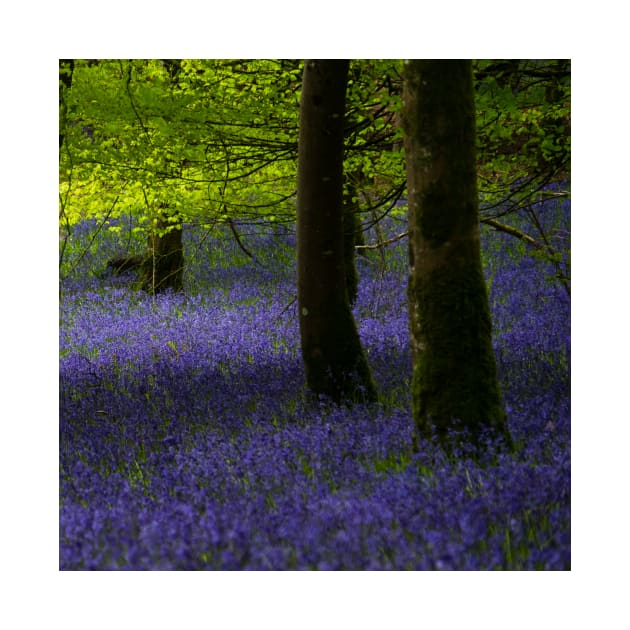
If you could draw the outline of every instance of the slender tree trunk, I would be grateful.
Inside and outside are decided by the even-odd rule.
[[[68,113],[68,107],[66,99],[68,93],[71,88],[74,69],[74,59],[59,59],[59,161],[61,164],[61,151],[65,143]],[[71,232],[71,226],[68,218],[65,212],[65,202],[60,196],[60,223],[63,218],[65,224],[64,228],[60,230],[60,241],[59,264],[60,270],[64,258],[67,245]]]
[[[66,93],[70,90],[72,83],[74,68],[74,59],[60,59],[59,62],[59,123],[59,150],[62,147],[65,136],[65,130],[67,122],[67,112]]]
[[[452,444],[452,431],[467,433],[474,443],[486,428],[497,436],[509,439],[505,414],[502,407],[491,338],[491,319],[481,261],[475,148],[476,134],[471,62],[464,60],[415,60],[406,62],[403,103],[403,116],[409,200],[409,241],[410,249],[409,314],[413,360],[412,407],[417,437],[431,438],[435,435],[446,447]]]
[[[298,206],[297,227],[298,237],[297,258],[299,319],[302,351],[308,387],[314,392],[327,395],[339,402],[349,400],[375,400],[376,392],[349,305],[344,265],[343,182],[343,135],[346,85],[349,65],[347,60],[309,61],[305,62],[302,91],[298,163]]]

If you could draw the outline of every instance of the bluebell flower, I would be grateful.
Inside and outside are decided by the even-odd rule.
[[[289,306],[295,293],[294,234],[273,235],[255,226],[247,237],[266,267],[239,260],[237,250],[227,255],[225,237],[205,239],[193,226],[185,226],[184,243],[196,248],[185,277],[187,293],[148,297],[120,279],[97,274],[109,257],[131,242],[134,254],[144,245],[125,231],[106,233],[101,244],[69,269],[98,226],[92,221],[75,226],[71,255],[63,269],[60,322],[60,568],[66,570],[295,570],[383,570],[570,569],[570,306],[562,288],[550,282],[544,261],[526,256],[516,245],[497,235],[483,234],[493,316],[495,352],[510,428],[519,448],[515,454],[494,453],[491,443],[487,459],[450,458],[425,440],[417,453],[410,453],[412,429],[409,393],[411,362],[406,304],[406,250],[404,242],[386,251],[386,269],[368,258],[359,260],[361,282],[354,310],[362,340],[382,396],[379,405],[336,406],[325,400],[316,405],[305,390],[296,313]],[[558,230],[567,225],[569,208],[557,204],[543,210],[545,225]],[[391,236],[405,229],[392,220],[382,226]]]

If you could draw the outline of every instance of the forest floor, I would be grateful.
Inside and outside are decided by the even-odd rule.
[[[562,286],[551,278],[555,271],[513,237],[483,229],[484,263],[493,317],[495,353],[510,430],[518,446],[516,454],[489,453],[486,461],[449,457],[428,443],[411,456],[410,359],[406,296],[406,240],[358,259],[360,286],[354,314],[380,396],[378,405],[336,406],[305,391],[295,300],[295,237],[290,227],[238,226],[257,262],[246,257],[226,231],[209,234],[188,225],[185,231],[185,293],[150,296],[133,288],[133,275],[112,276],[105,273],[107,258],[122,251],[141,253],[141,244],[125,232],[104,231],[97,248],[78,259],[95,228],[94,221],[76,226],[62,271],[60,326],[60,569],[570,569],[571,559],[570,301]],[[570,204],[553,200],[538,210],[551,230],[569,230]],[[386,236],[405,230],[404,217],[388,219]]]

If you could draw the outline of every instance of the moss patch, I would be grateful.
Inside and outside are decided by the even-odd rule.
[[[417,430],[420,436],[429,438],[436,434],[441,441],[446,441],[449,431],[456,429],[467,430],[474,435],[489,430],[506,436],[506,420],[501,401],[496,372],[496,365],[491,339],[491,321],[481,264],[471,264],[470,257],[457,257],[447,266],[438,266],[426,274],[413,278],[410,287],[412,334],[414,353],[414,367],[412,379],[412,405]]]

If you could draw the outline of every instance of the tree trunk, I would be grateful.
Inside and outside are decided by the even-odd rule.
[[[184,261],[182,237],[183,230],[182,217],[176,213],[168,213],[167,204],[159,205],[153,228],[149,234],[147,256],[142,268],[142,285],[144,289],[151,293],[163,292],[169,289],[178,292],[183,290],[183,279]],[[177,59],[161,59],[162,65],[166,68],[172,85],[177,85],[182,62]]]
[[[65,138],[65,130],[67,122],[67,105],[65,97],[67,92],[71,89],[74,69],[74,59],[60,59],[59,64],[59,149],[61,149]]]
[[[347,60],[309,61],[305,62],[302,92],[298,162],[297,261],[299,318],[302,352],[308,386],[313,392],[327,395],[337,402],[376,400],[376,392],[348,301],[344,264],[343,181],[343,133],[346,87],[349,64]]]
[[[183,280],[184,260],[182,238],[182,226],[181,217],[170,215],[160,209],[157,216],[155,224],[148,237],[148,252],[142,267],[142,288],[151,293],[163,292],[169,289],[176,291],[183,291]]]
[[[491,320],[481,260],[475,148],[476,134],[471,62],[464,60],[416,60],[406,62],[403,103],[403,118],[409,200],[410,272],[408,295],[413,366],[412,387],[412,408],[417,438],[436,438],[449,448],[464,435],[476,444],[485,430],[509,442],[506,419],[501,402],[491,337]]]

